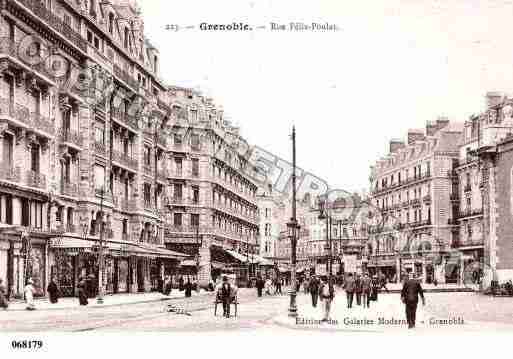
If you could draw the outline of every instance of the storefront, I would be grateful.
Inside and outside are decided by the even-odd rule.
[[[110,294],[140,292],[145,292],[153,290],[161,290],[164,273],[164,264],[171,266],[176,266],[180,259],[188,256],[183,254],[156,247],[114,242],[104,242],[104,277],[105,293]],[[51,242],[51,257],[52,262],[51,269],[63,296],[77,296],[77,288],[80,278],[86,278],[93,283],[93,295],[97,295],[99,274],[98,257],[98,247],[95,241],[73,238],[53,238]]]

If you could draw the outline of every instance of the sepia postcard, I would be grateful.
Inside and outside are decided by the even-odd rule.
[[[444,0],[332,1],[246,0],[0,0],[0,317],[1,351],[42,353],[52,348],[43,336],[51,333],[73,340],[92,334],[154,334],[175,342],[184,333],[249,333],[273,335],[273,342],[290,335],[362,334],[365,339],[384,334],[460,336],[466,333],[513,333],[513,53],[509,45],[513,1]],[[88,337],[88,346],[102,341]]]

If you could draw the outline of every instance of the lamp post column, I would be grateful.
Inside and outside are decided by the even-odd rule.
[[[292,217],[289,226],[291,237],[291,281],[290,296],[289,317],[297,317],[296,294],[296,247],[297,239],[296,237],[297,233],[296,206],[296,135],[295,128],[293,125],[292,134],[292,154],[293,158],[292,187]]]

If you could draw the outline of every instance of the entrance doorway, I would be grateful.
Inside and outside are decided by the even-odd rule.
[[[144,292],[144,264],[145,264],[143,259],[138,259],[137,262],[137,278],[138,292]]]

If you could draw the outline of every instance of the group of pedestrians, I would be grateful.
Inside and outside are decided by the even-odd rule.
[[[270,279],[269,277],[264,280],[262,276],[258,275],[255,285],[257,290],[257,296],[261,298],[264,292],[267,295],[272,295],[283,294],[282,289],[283,279],[277,278]]]
[[[352,273],[349,273],[344,283],[343,287],[346,292],[347,302],[347,308],[352,308],[355,295],[357,305],[362,305],[363,302],[363,308],[369,308],[371,301],[378,301],[378,293],[380,289],[380,285],[378,280],[376,277],[372,278],[366,272],[363,277],[358,273],[355,278]]]

